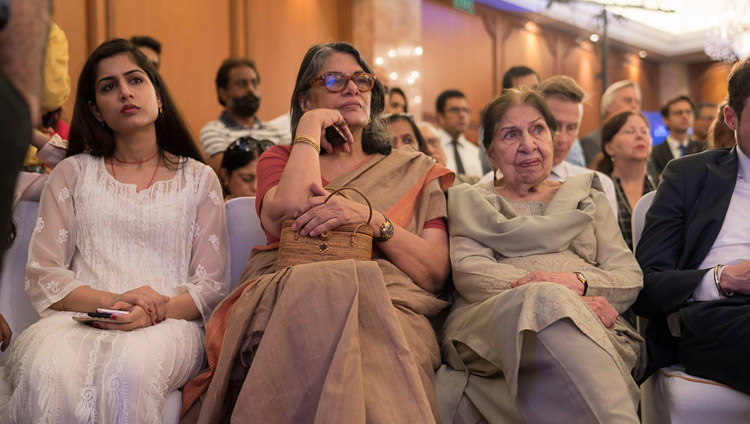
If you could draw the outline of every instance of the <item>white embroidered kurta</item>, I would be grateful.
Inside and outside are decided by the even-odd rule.
[[[10,398],[0,396],[0,422],[89,423],[161,423],[165,395],[183,385],[199,371],[203,360],[203,333],[200,322],[170,319],[153,326],[128,332],[102,330],[74,322],[71,317],[77,313],[53,311],[49,307],[79,286],[88,285],[95,289],[120,293],[145,285],[172,297],[188,291],[205,322],[216,304],[227,294],[229,287],[228,236],[224,209],[219,182],[211,169],[191,159],[185,160],[172,179],[155,183],[148,189],[137,192],[134,185],[119,183],[106,171],[103,159],[82,154],[66,159],[55,168],[42,194],[40,212],[31,242],[25,290],[42,319],[22,333],[15,342],[5,369],[7,380],[0,376],[0,385],[10,389]]]

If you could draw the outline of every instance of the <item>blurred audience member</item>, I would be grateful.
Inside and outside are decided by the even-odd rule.
[[[439,128],[438,135],[441,139],[442,146],[447,158],[447,167],[458,175],[465,175],[479,179],[482,175],[482,167],[479,155],[479,148],[473,143],[467,140],[464,134],[469,125],[470,113],[469,104],[464,94],[457,90],[446,90],[439,95],[436,102],[437,120]]]
[[[654,147],[649,160],[648,172],[657,182],[665,166],[670,160],[694,153],[700,152],[706,149],[707,145],[705,141],[694,141],[689,138],[688,131],[693,126],[694,106],[691,100],[686,96],[682,95],[671,99],[663,106],[660,111],[665,125],[669,131],[669,134],[664,142]]]
[[[629,80],[622,80],[611,84],[605,91],[602,96],[600,104],[602,122],[620,111],[627,111],[640,112],[641,108],[641,92],[637,83]],[[598,128],[586,135],[580,140],[583,151],[586,166],[593,168],[596,162],[595,158],[602,152],[601,133],[601,128]]]
[[[709,147],[713,149],[718,148],[729,148],[733,147],[736,141],[734,133],[725,123],[723,110],[727,105],[729,101],[725,100],[717,107],[716,116],[709,129],[708,134],[708,141]]]
[[[224,154],[222,160],[219,173],[226,200],[237,197],[255,196],[257,189],[257,165],[260,155],[274,144],[268,140],[257,140],[248,136],[240,138],[231,144]]]
[[[133,36],[130,40],[149,60],[158,71],[160,69],[161,59],[160,59],[162,48],[162,46],[160,42],[152,37],[148,36]]]
[[[715,103],[705,102],[699,102],[694,109],[694,117],[693,132],[691,136],[691,141],[700,141],[707,142],[709,128],[717,116],[717,106]]]
[[[430,154],[440,165],[445,166],[447,161],[445,153],[442,147],[441,141],[437,133],[437,129],[429,122],[424,121],[418,124],[418,127],[427,145],[432,147],[432,153]]]
[[[24,156],[32,137],[32,128],[40,123],[40,96],[45,45],[49,24],[50,4],[49,0],[26,0],[4,4],[0,9],[0,36],[0,127],[2,131],[3,153],[0,157],[0,229],[0,240],[6,240],[11,220],[11,207],[17,176],[22,166]],[[0,256],[4,250],[4,244],[0,249]]]
[[[597,166],[598,170],[610,176],[614,182],[618,202],[617,219],[624,239],[628,246],[633,250],[631,221],[632,215],[632,210],[643,195],[656,189],[656,182],[648,176],[646,171],[648,158],[651,152],[651,141],[648,121],[640,112],[628,111],[623,111],[612,116],[605,121],[601,129],[603,157]]]
[[[405,93],[399,87],[393,87],[388,90],[386,98],[385,108],[384,112],[389,114],[406,113],[408,112],[408,104]]]
[[[206,124],[200,132],[200,140],[207,158],[207,162],[217,173],[224,153],[231,143],[241,137],[250,136],[258,140],[265,139],[269,140],[276,144],[290,144],[290,128],[275,127],[259,120],[256,115],[261,101],[260,78],[255,63],[247,58],[229,58],[222,63],[217,73],[215,82],[219,103],[225,107],[219,118]]]
[[[430,148],[428,153],[428,147],[421,133],[417,127],[411,115],[402,113],[395,114],[387,114],[383,116],[387,124],[388,129],[393,135],[392,143],[393,148],[400,148],[408,145],[421,152],[431,156],[430,152],[435,149]]]

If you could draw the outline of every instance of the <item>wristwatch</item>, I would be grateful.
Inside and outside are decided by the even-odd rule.
[[[578,279],[584,286],[582,296],[585,296],[588,288],[588,285],[587,280],[584,275],[580,272],[574,272],[576,275]]]
[[[380,243],[385,242],[389,240],[393,237],[394,233],[394,228],[390,220],[383,214],[385,220],[383,224],[381,225],[380,230],[381,236],[374,238],[375,241]]]

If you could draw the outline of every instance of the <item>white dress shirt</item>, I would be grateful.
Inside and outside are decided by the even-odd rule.
[[[563,161],[552,167],[549,179],[556,181],[563,182],[569,176],[573,176],[591,172],[596,172],[601,182],[605,194],[613,211],[614,216],[617,217],[617,198],[613,182],[610,177],[600,172],[572,164],[566,161]]]
[[[467,140],[462,133],[458,139],[458,149],[464,169],[464,174],[468,176],[473,176],[480,177],[483,175],[478,146]],[[454,172],[458,173],[454,154],[454,148],[452,142],[453,138],[442,128],[437,128],[437,135],[440,137],[442,146],[446,156],[446,167]]]
[[[680,146],[683,145],[686,149],[689,142],[689,137],[684,140],[684,142],[681,142],[671,136],[667,136],[665,141],[669,147],[671,153],[673,158],[679,158],[683,156],[682,151],[681,153]]]
[[[698,269],[712,268],[718,264],[731,265],[739,263],[750,258],[750,213],[750,158],[737,147],[739,162],[737,180],[722,227],[711,249],[700,265]],[[697,301],[715,300],[723,297],[719,292],[715,284],[713,269],[705,274],[690,300]]]

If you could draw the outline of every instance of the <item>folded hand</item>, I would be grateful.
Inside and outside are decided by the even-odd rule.
[[[615,322],[619,315],[617,311],[604,297],[596,296],[585,296],[581,298],[592,310],[597,316],[603,325],[607,328],[614,328]]]
[[[170,297],[159,293],[149,286],[143,286],[116,296],[112,305],[107,306],[107,308],[125,310],[131,310],[135,305],[140,307],[150,316],[152,324],[156,324],[166,319],[167,311],[167,302],[169,302]]]

